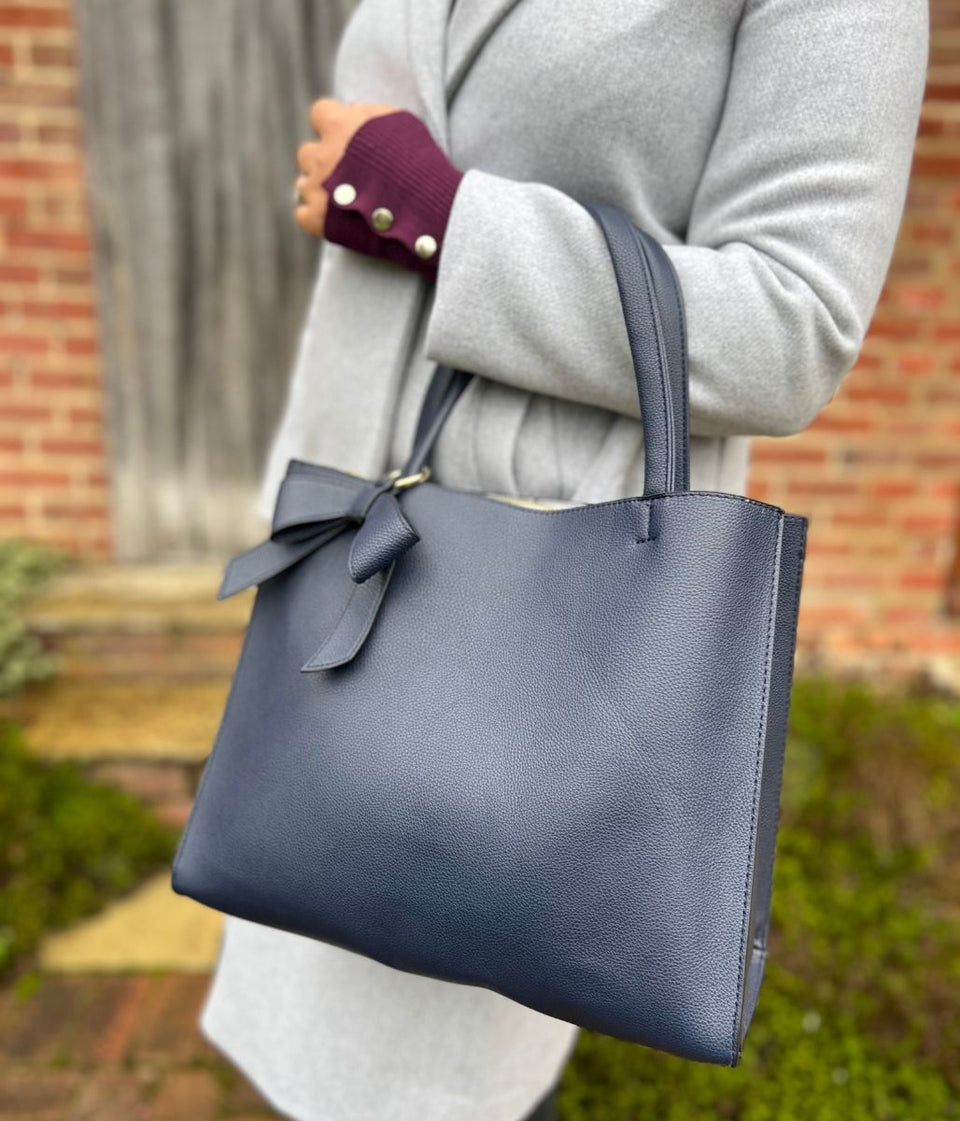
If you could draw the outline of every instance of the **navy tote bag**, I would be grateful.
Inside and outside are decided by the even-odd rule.
[[[221,911],[350,949],[397,968],[453,982],[485,986],[552,1017],[697,1060],[736,1065],[757,997],[766,953],[772,870],[805,533],[804,519],[741,496],[690,490],[684,311],[676,277],[662,247],[611,206],[590,206],[610,247],[629,334],[645,435],[644,495],[575,508],[531,509],[429,482],[431,446],[470,376],[439,368],[427,393],[412,454],[403,469],[373,481],[293,459],[278,496],[270,540],[230,561],[220,595],[259,586],[221,725],[173,864],[173,888]]]

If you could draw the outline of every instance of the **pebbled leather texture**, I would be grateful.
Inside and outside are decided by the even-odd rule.
[[[387,491],[376,497],[366,512],[361,529],[354,538],[348,560],[348,568],[354,582],[361,583],[387,567],[416,543],[420,537],[404,516],[395,496]]]
[[[256,577],[260,586],[218,736],[173,864],[173,888],[230,914],[337,944],[403,970],[489,988],[555,1017],[694,1059],[735,1065],[755,1005],[765,958],[772,864],[806,522],[746,497],[683,490],[570,509],[536,511],[426,483],[400,493],[325,468],[293,463],[272,538],[228,576],[228,589]],[[657,286],[645,272],[619,267],[628,321],[643,301],[660,349],[643,348],[636,362],[656,477],[685,483],[686,407],[684,362],[660,317],[670,284]],[[386,496],[420,539],[359,584],[351,577],[350,558],[368,554],[357,538],[370,531],[374,567],[396,549],[394,516],[385,535],[370,514]],[[415,442],[425,463],[435,431],[470,377],[438,371]],[[648,253],[648,246],[619,235],[610,242],[613,254]]]

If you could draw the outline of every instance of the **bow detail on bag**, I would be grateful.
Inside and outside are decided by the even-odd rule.
[[[419,536],[402,512],[396,494],[427,479],[429,469],[401,478],[398,471],[374,482],[292,459],[277,496],[270,539],[232,558],[227,567],[217,598],[223,599],[278,575],[326,544],[350,527],[359,526],[349,550],[348,571],[356,586],[335,629],[314,656],[301,669],[315,671],[346,663],[361,647],[375,619],[396,560],[419,541]]]

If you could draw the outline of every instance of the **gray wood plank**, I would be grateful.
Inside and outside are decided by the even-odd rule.
[[[223,555],[249,544],[263,530],[253,511],[256,488],[283,399],[306,299],[316,266],[318,246],[292,223],[290,198],[297,146],[310,135],[307,116],[311,100],[327,91],[335,44],[353,5],[347,0],[75,0],[106,386],[118,560],[184,560]]]

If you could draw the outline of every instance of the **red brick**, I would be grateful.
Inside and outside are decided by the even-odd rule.
[[[890,269],[890,277],[926,275],[930,273],[932,263],[929,255],[919,256],[911,256],[904,253],[893,259]]]
[[[128,1057],[135,1032],[151,988],[151,979],[144,976],[134,976],[127,979],[127,983],[117,995],[113,1015],[104,1027],[96,1041],[95,1054],[96,1060],[102,1062],[120,1061]]]
[[[211,1054],[211,1047],[200,1034],[197,1025],[198,1016],[209,985],[209,978],[204,975],[194,976],[172,974],[157,979],[157,983],[148,1000],[144,1002],[144,1011],[133,1044],[138,1054],[148,1060],[162,1059],[171,1062],[186,1063]]]
[[[28,207],[27,200],[23,197],[0,197],[0,217],[20,217],[27,213]]]
[[[24,354],[41,354],[49,350],[49,343],[45,337],[37,335],[0,334],[0,352]]]
[[[80,424],[98,424],[102,418],[102,411],[100,407],[78,407],[71,407],[68,412],[68,417],[71,423]]]
[[[751,448],[751,460],[758,463],[820,465],[827,461],[826,449],[810,447],[802,443],[771,440],[757,440]]]
[[[16,263],[2,263],[0,267],[0,282],[25,283],[36,283],[40,277],[40,270],[35,266]]]
[[[82,135],[78,128],[66,125],[56,125],[40,124],[36,130],[36,138],[43,144],[59,144],[77,146],[81,143]]]
[[[931,533],[939,535],[948,535],[953,528],[955,521],[951,514],[944,513],[939,515],[935,514],[909,513],[900,520],[900,524],[906,531],[916,533]]]
[[[931,118],[925,115],[919,121],[918,135],[922,137],[937,137],[942,136],[945,130],[945,122],[940,118]]]
[[[960,82],[940,81],[928,82],[925,92],[925,98],[929,100],[942,101],[951,101],[960,100]]]
[[[14,1121],[59,1121],[66,1116],[71,1102],[75,1098],[80,1082],[79,1071],[39,1069],[31,1068],[0,1070],[0,1117]]]
[[[912,497],[916,495],[918,490],[918,485],[915,479],[908,480],[882,480],[872,482],[870,486],[871,493],[878,499],[894,499]]]
[[[862,384],[853,384],[844,390],[845,399],[856,402],[865,403],[875,402],[886,405],[905,405],[910,401],[911,397],[910,391],[904,387]]]
[[[122,761],[95,764],[89,771],[90,776],[96,781],[116,786],[148,802],[166,801],[187,796],[190,788],[189,777],[183,766],[177,764]]]
[[[945,303],[945,292],[940,288],[929,286],[911,286],[902,288],[899,293],[899,299],[904,308],[910,311],[926,311],[938,308]]]
[[[946,578],[944,571],[937,569],[918,569],[902,573],[900,580],[901,585],[906,588],[938,590],[945,587]]]
[[[93,278],[92,270],[88,268],[75,267],[77,268],[58,268],[53,275],[57,283],[66,286],[88,286],[92,284]]]
[[[913,175],[922,178],[941,178],[953,180],[960,176],[960,156],[945,156],[923,155],[917,154],[913,162]]]
[[[38,108],[59,108],[74,107],[76,102],[75,87],[49,83],[18,83],[0,84],[0,105],[13,106],[23,106],[32,110]]]
[[[58,501],[44,503],[42,510],[44,517],[55,521],[72,520],[78,521],[105,520],[109,517],[109,507],[99,504],[86,504],[75,502]]]
[[[134,1121],[144,1115],[143,1103],[147,1084],[147,1075],[143,1072],[131,1071],[108,1066],[96,1070],[86,1077],[81,1091],[70,1115],[70,1121]]]
[[[52,415],[52,411],[49,406],[38,404],[28,403],[0,402],[0,421],[27,421],[48,420]]]
[[[71,69],[74,61],[74,53],[70,47],[45,43],[36,43],[31,50],[31,59],[34,65],[42,67],[53,67],[63,70]]]
[[[846,433],[863,433],[868,432],[872,429],[871,421],[862,415],[845,418],[837,415],[834,410],[828,410],[819,415],[811,426],[812,430],[823,430]]]
[[[936,360],[930,353],[912,353],[901,355],[897,361],[897,367],[903,373],[912,375],[927,374],[936,371]]]
[[[68,354],[78,356],[98,354],[99,349],[96,339],[89,339],[73,338],[66,341],[66,350]]]
[[[99,375],[92,373],[61,370],[35,370],[30,372],[30,383],[40,389],[85,388],[98,385],[100,381]]]
[[[146,1121],[183,1121],[188,1118],[192,1121],[213,1121],[219,1114],[220,1089],[214,1076],[206,1070],[179,1070],[171,1073],[163,1079],[145,1115]]]
[[[857,481],[842,482],[820,478],[811,478],[807,479],[797,478],[790,482],[787,489],[789,494],[802,497],[854,497],[860,494],[861,487]]]
[[[12,250],[27,250],[31,249],[64,251],[68,253],[85,254],[90,252],[90,239],[88,234],[43,229],[35,230],[11,231],[8,236],[8,244]]]
[[[34,29],[45,28],[64,28],[70,26],[70,15],[66,6],[53,7],[15,3],[0,4],[0,27],[9,27]]]
[[[152,813],[165,824],[180,831],[186,826],[192,807],[192,801],[189,797],[180,799],[164,801],[152,804]]]
[[[24,301],[21,307],[22,314],[29,318],[68,318],[92,319],[96,313],[92,303],[86,303],[59,301]]]
[[[41,445],[43,452],[54,455],[99,454],[103,451],[102,441],[96,440],[87,440],[68,437],[50,437],[42,440]]]
[[[30,487],[66,486],[70,481],[70,476],[64,472],[57,472],[46,470],[23,469],[14,471],[0,471],[0,486]]]
[[[902,340],[915,339],[919,333],[918,325],[914,322],[907,322],[893,318],[880,318],[873,321],[870,328],[871,334],[876,337]]]

